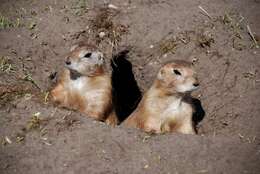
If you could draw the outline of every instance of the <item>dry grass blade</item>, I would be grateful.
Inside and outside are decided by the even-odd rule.
[[[200,6],[197,7],[204,13],[202,14],[204,14],[211,19],[212,19],[211,15],[203,8]]]
[[[202,32],[204,33],[200,33],[198,36],[198,42],[200,46],[200,47],[204,48],[207,47],[211,47],[211,44],[215,42],[215,41],[212,34],[208,32]]]
[[[232,21],[232,19],[229,14],[225,14],[222,19],[223,23],[226,24],[230,24]]]
[[[0,29],[4,29],[9,28],[14,26],[12,22],[11,21],[0,14]]]
[[[5,17],[0,13],[0,29],[5,29],[15,27],[19,27],[21,25],[20,22],[20,18],[17,18],[16,21],[12,21],[9,19]]]
[[[170,52],[171,53],[175,53],[176,47],[178,45],[176,40],[173,38],[172,39],[168,39],[164,41],[162,41],[159,45],[159,50],[161,54],[162,55]]]
[[[31,74],[27,72],[26,71],[24,78],[23,76],[23,80],[31,82],[33,85],[39,89],[41,89],[34,79],[32,78],[32,74]]]
[[[31,118],[27,121],[26,129],[27,131],[34,130],[40,130],[41,132],[41,133],[45,134],[46,132],[45,133],[46,129],[44,127],[47,125],[50,120],[49,116],[47,119],[46,117],[44,118],[42,117],[40,112],[37,112],[33,114]]]
[[[74,14],[78,16],[82,16],[83,14],[88,12],[89,8],[88,9],[88,4],[87,0],[78,0],[72,5],[71,9],[74,10]]]
[[[44,103],[47,104],[49,99],[49,91],[48,91],[44,93]]]
[[[250,36],[254,42],[256,48],[259,48],[258,42],[256,40],[253,33],[252,33],[251,29],[249,25],[247,25],[247,29]]]
[[[6,86],[3,85],[2,87],[0,84],[0,108],[3,107],[4,107],[14,100],[15,100],[23,96],[24,96],[30,92],[28,88],[25,87],[27,86],[22,85],[18,84],[20,85]]]
[[[5,140],[8,144],[12,144],[12,142],[10,138],[6,136],[5,135]]]
[[[0,56],[0,70],[7,73],[11,73],[15,72],[15,69],[11,62],[11,60],[7,57],[2,56],[1,58]]]
[[[40,128],[41,120],[40,121],[39,115],[33,115],[29,121],[28,120],[27,129],[30,130],[31,130]]]

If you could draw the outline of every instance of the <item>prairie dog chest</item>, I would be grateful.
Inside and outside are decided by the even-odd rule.
[[[70,80],[67,86],[69,88],[72,90],[79,91],[81,91],[87,88],[88,88],[89,84],[88,79],[83,77],[79,77],[81,78],[78,78],[74,80]]]
[[[169,123],[181,123],[186,120],[190,119],[192,115],[192,109],[191,105],[185,102],[183,102],[181,98],[173,98],[169,98],[157,99],[156,102],[150,102],[149,105],[148,117],[146,121],[146,127],[148,127],[155,130],[160,130],[166,126],[168,130]]]
[[[190,104],[183,102],[181,98],[180,99],[172,98],[174,99],[169,98],[169,99],[161,101],[158,101],[157,106],[154,106],[154,110],[157,110],[157,118],[159,118],[161,122],[163,122],[167,120],[180,120],[185,119],[190,116],[192,115],[192,108]]]
[[[184,102],[180,101],[174,101],[173,103],[169,104],[169,106],[165,108],[165,109],[162,114],[163,121],[164,120],[171,119],[175,120],[176,118],[176,120],[183,119],[188,116],[191,115],[192,115],[192,109],[190,105]]]
[[[82,96],[86,98],[88,98],[88,100],[92,100],[91,99],[95,100],[104,95],[104,94],[107,90],[107,88],[109,88],[106,81],[102,79],[96,79],[94,82],[94,80],[87,77],[80,77],[74,80],[70,80],[68,87],[69,88],[71,92],[75,92]]]

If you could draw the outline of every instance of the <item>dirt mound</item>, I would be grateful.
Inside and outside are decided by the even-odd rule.
[[[259,173],[260,151],[259,147],[260,143],[260,112],[259,71],[260,65],[258,44],[260,32],[260,23],[258,19],[260,12],[260,3],[254,0],[244,1],[233,0],[229,1],[194,1],[190,0],[178,1],[153,0],[135,1],[107,1],[108,3],[83,0],[54,1],[2,0],[0,6],[0,139],[2,143],[0,150],[0,173],[138,173]],[[106,55],[108,68],[112,56],[125,49],[129,50],[127,61],[132,70],[140,90],[145,91],[151,84],[158,70],[163,63],[174,59],[191,60],[197,70],[201,86],[193,96],[200,101],[205,112],[205,117],[198,124],[199,135],[194,136],[190,135],[170,134],[155,136],[146,134],[136,130],[130,130],[120,126],[113,128],[88,118],[76,112],[55,107],[49,100],[49,90],[52,84],[49,77],[63,67],[64,57],[72,44],[83,39],[98,45]],[[140,93],[134,84],[138,96]]]

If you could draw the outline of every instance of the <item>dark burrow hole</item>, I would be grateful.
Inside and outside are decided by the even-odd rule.
[[[195,128],[195,131],[198,132],[197,128],[199,123],[202,121],[205,116],[205,111],[202,106],[201,103],[202,102],[198,99],[193,97],[189,97],[189,103],[192,104],[194,111],[192,118],[193,123]]]
[[[128,56],[129,50],[124,50],[114,55],[111,61],[112,73],[112,86],[113,88],[112,92],[113,96],[112,100],[115,107],[115,111],[117,115],[119,122],[120,123],[126,119],[136,108],[142,97],[141,91],[140,90],[135,79],[132,69],[132,65],[130,61],[127,60]]]

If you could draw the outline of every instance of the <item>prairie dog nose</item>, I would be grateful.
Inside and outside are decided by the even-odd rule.
[[[195,77],[195,81],[193,82],[193,86],[198,87],[199,86],[199,82],[197,77]]]
[[[67,64],[65,65],[70,65],[71,63],[70,59],[68,57],[65,62]]]
[[[194,85],[192,86],[198,87],[200,85],[198,84],[200,83],[196,82],[192,84]]]

